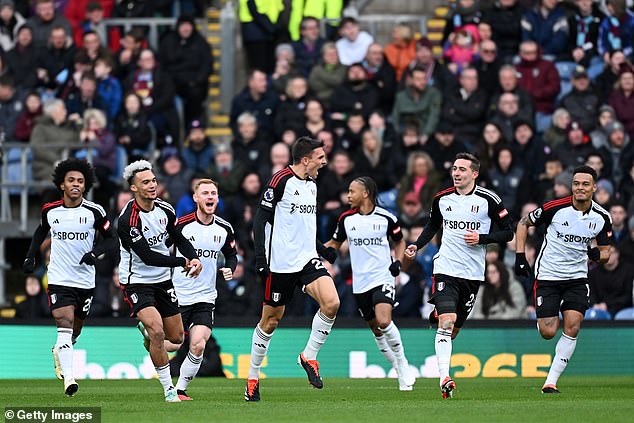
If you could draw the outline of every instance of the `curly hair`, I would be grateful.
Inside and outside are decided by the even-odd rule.
[[[71,171],[78,171],[84,176],[85,190],[84,194],[88,193],[92,187],[96,179],[94,169],[90,163],[85,160],[82,160],[74,158],[69,158],[62,161],[56,166],[52,175],[54,184],[57,189],[61,191],[60,186],[63,184],[66,174]]]

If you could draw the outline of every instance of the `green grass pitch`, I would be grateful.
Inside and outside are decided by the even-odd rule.
[[[50,380],[0,380],[0,389],[3,407],[28,406],[56,407],[69,406],[102,407],[102,422],[128,423],[163,422],[374,422],[394,423],[419,422],[506,422],[559,422],[634,422],[634,377],[591,377],[563,376],[559,384],[562,395],[544,395],[540,393],[542,379],[456,379],[457,387],[454,399],[442,400],[436,379],[419,379],[412,392],[399,392],[396,379],[362,379],[328,378],[324,380],[324,390],[312,389],[304,379],[262,379],[260,389],[262,400],[258,403],[246,403],[243,398],[245,381],[237,379],[202,378],[194,380],[188,391],[195,401],[170,404],[164,403],[161,386],[157,380],[91,380],[79,381],[80,389],[76,397],[68,398],[63,395],[62,382]]]

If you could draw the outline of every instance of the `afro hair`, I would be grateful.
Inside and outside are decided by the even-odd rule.
[[[84,194],[88,193],[92,187],[96,179],[94,169],[90,163],[82,159],[82,160],[74,158],[69,158],[62,161],[56,166],[52,175],[54,184],[57,189],[61,191],[60,186],[63,184],[66,174],[71,171],[78,171],[84,176],[85,186],[85,190]]]

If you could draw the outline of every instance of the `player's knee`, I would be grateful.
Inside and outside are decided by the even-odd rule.
[[[449,331],[453,331],[454,326],[455,324],[455,320],[449,317],[439,316],[439,321],[438,326],[444,330]]]
[[[260,327],[264,332],[270,334],[278,327],[279,323],[279,319],[276,317],[271,316],[262,322],[261,321]]]
[[[69,318],[65,317],[60,317],[55,319],[56,321],[56,326],[59,328],[66,328],[70,329],[73,328],[73,320]]]
[[[547,340],[551,339],[555,336],[557,331],[556,328],[548,328],[540,327],[539,330],[540,334],[543,338]]]
[[[565,326],[564,331],[565,334],[570,337],[575,338],[577,337],[580,330],[580,328],[581,324],[579,322],[578,324],[568,325]]]
[[[163,329],[161,325],[145,325],[148,335],[152,343],[157,343],[155,344],[162,343],[166,339],[164,330]],[[174,341],[169,340],[172,342]]]
[[[336,315],[340,306],[340,302],[338,297],[334,297],[325,301],[320,307],[322,313],[330,318],[334,318]]]
[[[200,339],[195,341],[190,344],[190,350],[195,357],[200,357],[204,352],[205,347],[205,343],[204,339]]]
[[[377,324],[380,329],[385,329],[389,326],[392,321],[390,318],[386,317],[383,318],[377,317]]]
[[[170,334],[168,338],[169,341],[174,344],[182,344],[184,341],[184,334],[181,330],[180,332],[174,334]]]

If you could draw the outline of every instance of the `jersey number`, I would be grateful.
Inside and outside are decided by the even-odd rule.
[[[171,302],[177,302],[177,296],[174,288],[170,288],[172,289],[168,289],[167,292],[170,296],[170,298]]]
[[[471,313],[470,312],[474,305],[475,301],[475,294],[470,294],[470,296],[469,300],[465,303],[465,307],[467,308],[467,313]]]
[[[85,303],[82,309],[82,311],[88,314],[90,310],[93,297],[91,296],[85,300]]]
[[[311,262],[316,270],[325,269],[320,259],[315,258],[311,260]]]
[[[395,290],[393,285],[389,284],[384,284],[382,287],[382,292],[383,292],[385,296],[393,301],[395,300]]]

